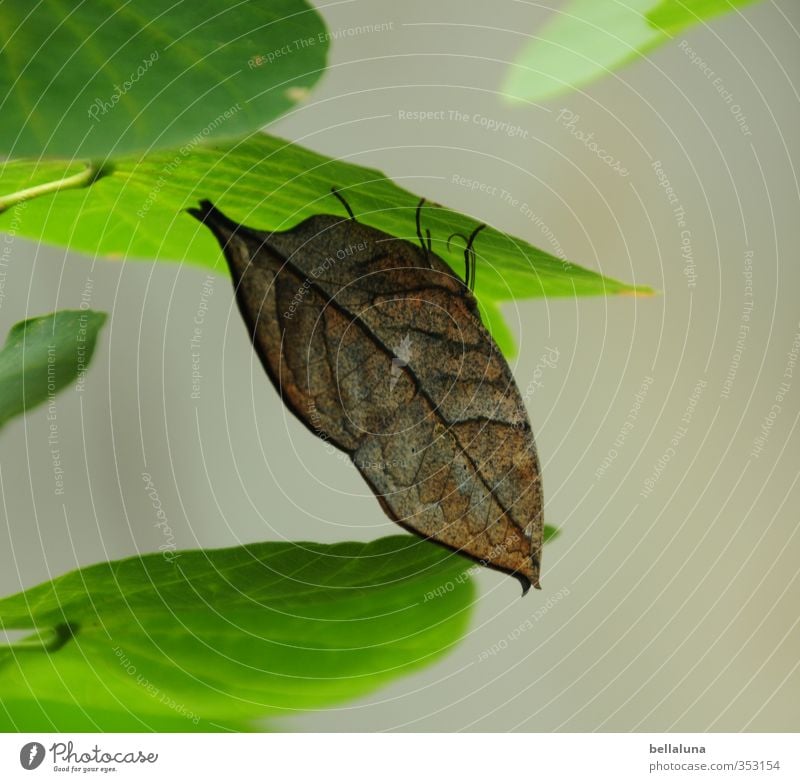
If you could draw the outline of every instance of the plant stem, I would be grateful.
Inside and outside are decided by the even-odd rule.
[[[33,635],[10,644],[0,644],[0,651],[9,649],[13,652],[28,651],[56,651],[74,635],[73,629],[68,624],[60,624],[53,627],[35,631]]]
[[[73,175],[57,180],[40,184],[0,197],[0,215],[12,207],[24,201],[50,194],[66,189],[75,189],[89,186],[102,177],[112,172],[108,165],[100,164],[89,164],[84,170]]]

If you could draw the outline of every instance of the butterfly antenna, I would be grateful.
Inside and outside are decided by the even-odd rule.
[[[421,210],[426,200],[423,196],[416,207],[415,220],[416,218],[416,232],[423,252],[427,252],[430,248],[426,248],[425,242],[423,238],[421,223]]]
[[[476,227],[468,238],[465,250],[465,260],[467,267],[467,286],[470,291],[474,291],[474,287],[476,279],[476,254],[473,245],[475,239],[480,232],[486,228],[486,224],[481,224]]]
[[[356,218],[349,204],[336,187],[332,187],[331,190],[332,194],[342,203],[352,221],[357,222]]]
[[[469,252],[470,254],[470,244],[473,237],[468,238],[463,234],[459,232],[455,232],[448,237],[446,246],[449,251],[451,240],[455,237],[462,239],[465,243],[465,247],[466,247],[464,255],[465,259],[465,284],[471,291],[470,284],[470,274],[471,268]]]

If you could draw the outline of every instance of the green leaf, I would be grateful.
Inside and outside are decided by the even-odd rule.
[[[693,25],[743,6],[751,4],[759,0],[663,0],[647,13],[647,19],[649,23],[667,33],[673,34]]]
[[[314,213],[346,214],[330,191],[335,185],[350,203],[358,219],[388,233],[415,241],[415,211],[420,197],[396,185],[381,172],[335,160],[274,137],[258,135],[234,144],[201,146],[117,161],[88,187],[48,194],[18,203],[20,192],[81,174],[81,163],[22,161],[7,163],[0,171],[0,213],[0,228],[14,226],[17,234],[112,258],[134,257],[197,263],[227,274],[219,247],[212,234],[184,211],[202,199],[210,199],[231,218],[250,227],[265,230],[287,230]],[[500,320],[492,302],[543,296],[576,296],[651,292],[649,288],[628,285],[574,265],[492,228],[482,231],[475,244],[478,264],[476,294],[483,302],[489,325]],[[447,238],[457,231],[467,236],[480,221],[430,203],[422,211],[422,225],[431,231],[434,251],[464,275],[463,243],[455,239],[448,250]]]
[[[0,601],[0,630],[37,629],[37,634],[24,648],[0,647],[0,690],[7,717],[0,708],[0,727],[31,730],[75,730],[74,720],[92,730],[139,729],[214,730],[262,717],[290,716],[295,710],[313,709],[361,696],[390,681],[433,662],[449,650],[466,631],[475,591],[465,571],[471,564],[458,555],[412,536],[395,536],[368,543],[262,543],[237,548],[148,555],[84,568]],[[29,647],[44,636],[37,650]]]
[[[492,300],[484,295],[479,301],[479,309],[482,321],[492,335],[493,338],[504,355],[510,357],[516,354],[516,346],[514,337],[503,316],[499,308]]]
[[[0,356],[0,427],[13,417],[29,410],[49,399],[64,387],[83,375],[92,357],[99,331],[106,319],[105,313],[88,310],[65,310],[19,322],[10,330]]]
[[[317,81],[325,67],[329,36],[319,15],[303,0],[218,0],[212,4],[190,1],[165,3],[160,0],[130,0],[124,3],[27,3],[16,1],[2,3],[3,46],[0,50],[0,110],[0,156],[85,158],[98,159],[194,143],[210,138],[232,138],[255,131],[288,110]]]
[[[69,704],[53,701],[37,695],[36,699],[0,698],[0,733],[39,732],[144,732],[205,732],[232,731],[245,732],[253,730],[249,723],[232,720],[217,721],[189,718],[178,713],[170,714],[147,715],[145,719],[122,708],[114,709],[85,708],[75,703]]]
[[[506,75],[503,91],[507,99],[523,101],[541,101],[583,87],[670,39],[675,33],[737,7],[749,4],[757,0],[574,0],[556,13],[527,43]]]
[[[560,529],[550,525],[545,525],[543,535],[543,542],[547,543],[557,538],[561,533]]]

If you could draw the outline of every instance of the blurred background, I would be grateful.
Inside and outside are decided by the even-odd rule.
[[[527,402],[543,465],[547,520],[562,532],[544,551],[542,590],[521,599],[516,580],[481,570],[471,630],[457,649],[438,663],[357,702],[321,712],[288,714],[276,726],[286,730],[541,731],[800,731],[800,611],[798,507],[800,384],[800,288],[797,156],[800,6],[788,0],[756,4],[694,29],[586,89],[535,104],[504,102],[500,89],[510,60],[560,4],[358,1],[319,7],[333,36],[331,66],[310,99],[268,130],[324,153],[380,169],[404,186],[608,276],[657,288],[659,296],[534,300],[504,306],[520,348],[511,365]],[[0,301],[0,332],[23,318],[86,303],[110,314],[84,387],[56,397],[65,492],[56,495],[46,407],[7,425],[0,443],[3,523],[0,527],[0,592],[10,594],[73,568],[161,547],[166,542],[142,475],[152,477],[177,548],[224,546],[273,539],[336,541],[397,534],[352,466],[328,450],[286,411],[254,356],[226,279],[189,265],[97,260],[4,235],[11,250]],[[201,391],[193,397],[191,338],[201,312]],[[697,54],[716,75],[711,80],[689,54]],[[604,161],[587,140],[588,134],[613,162]],[[437,112],[435,119],[410,119],[414,112]]]

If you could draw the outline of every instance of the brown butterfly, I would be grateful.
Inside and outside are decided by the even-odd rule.
[[[540,472],[533,435],[524,404],[507,364],[481,320],[470,283],[474,283],[475,259],[473,243],[482,225],[466,240],[466,285],[432,249],[430,233],[423,239],[420,202],[416,214],[418,245],[358,222],[346,201],[333,189],[348,211],[349,219],[329,214],[314,215],[286,232],[259,231],[236,224],[206,200],[190,212],[216,235],[232,272],[238,304],[259,357],[285,403],[310,430],[349,455],[389,516],[403,527],[521,580],[525,592],[531,584],[538,587],[543,524]]]

